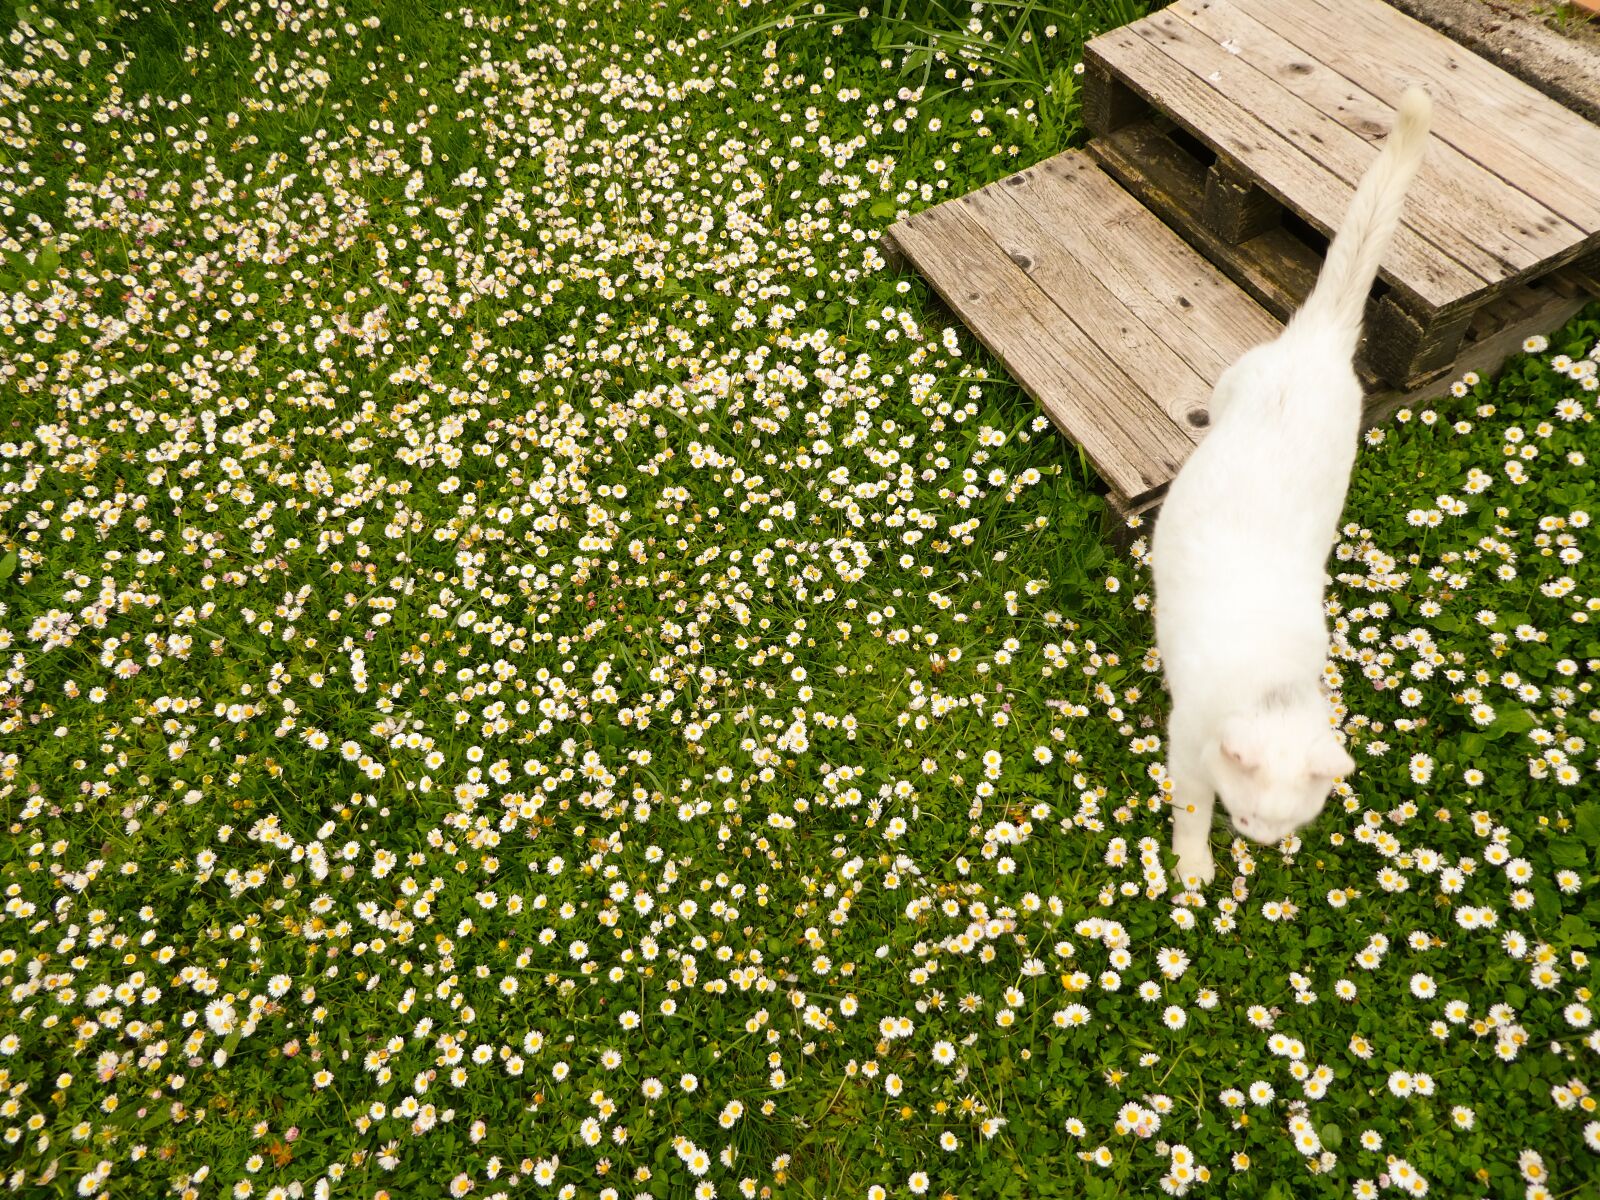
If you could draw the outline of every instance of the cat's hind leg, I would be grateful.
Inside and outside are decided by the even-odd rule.
[[[1215,425],[1235,398],[1238,391],[1238,370],[1236,365],[1224,371],[1215,384],[1207,404],[1207,413],[1210,425]]]
[[[1276,340],[1252,348],[1222,372],[1213,387],[1207,406],[1210,426],[1214,427],[1229,410],[1242,402],[1247,407],[1265,402],[1280,392],[1275,381],[1284,351]]]
[[[1178,860],[1174,873],[1176,884],[1180,887],[1209,885],[1215,876],[1215,865],[1209,841],[1215,798],[1213,787],[1201,761],[1199,740],[1186,732],[1176,712],[1170,732],[1168,769],[1173,785],[1170,801],[1173,827],[1173,850]]]

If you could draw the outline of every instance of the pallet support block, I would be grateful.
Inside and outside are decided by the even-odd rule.
[[[1458,357],[1475,311],[1471,309],[1431,316],[1410,311],[1391,295],[1385,295],[1368,309],[1365,360],[1370,369],[1382,379],[1394,381],[1400,386],[1408,386],[1439,375]]]
[[[1241,172],[1219,159],[1207,172],[1201,219],[1211,231],[1230,245],[1237,245],[1278,225],[1283,209],[1274,198],[1253,183]]]
[[[1149,104],[1123,82],[1095,63],[1086,63],[1082,91],[1082,110],[1086,127],[1094,134],[1104,136],[1149,115]]]

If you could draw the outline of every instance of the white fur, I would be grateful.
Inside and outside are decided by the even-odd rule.
[[[1247,352],[1221,376],[1213,393],[1210,431],[1172,483],[1156,526],[1152,547],[1158,641],[1172,702],[1168,753],[1178,877],[1210,883],[1215,871],[1209,840],[1214,798],[1219,795],[1237,830],[1253,840],[1274,843],[1317,817],[1335,780],[1355,768],[1338,737],[1321,683],[1328,647],[1323,598],[1326,561],[1334,543],[1358,441],[1363,394],[1352,364],[1367,297],[1422,157],[1432,106],[1425,93],[1413,88],[1401,98],[1395,130],[1358,187],[1311,296],[1276,340]]]

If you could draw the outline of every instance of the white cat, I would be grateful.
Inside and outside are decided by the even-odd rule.
[[[1215,877],[1209,835],[1216,794],[1241,835],[1272,844],[1316,818],[1334,782],[1355,768],[1336,732],[1322,681],[1329,641],[1324,614],[1325,566],[1334,542],[1357,447],[1363,396],[1352,362],[1370,289],[1424,152],[1432,101],[1415,87],[1400,99],[1396,124],[1385,146],[1360,182],[1312,293],[1278,338],[1245,354],[1219,378],[1210,404],[1210,430],[1172,483],[1155,528],[1152,547],[1157,637],[1172,702],[1168,747],[1177,876],[1205,884]]]

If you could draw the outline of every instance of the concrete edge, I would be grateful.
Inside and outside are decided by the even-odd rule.
[[[1442,33],[1594,123],[1600,124],[1600,48],[1561,35],[1526,13],[1491,0],[1386,0],[1390,5]]]

